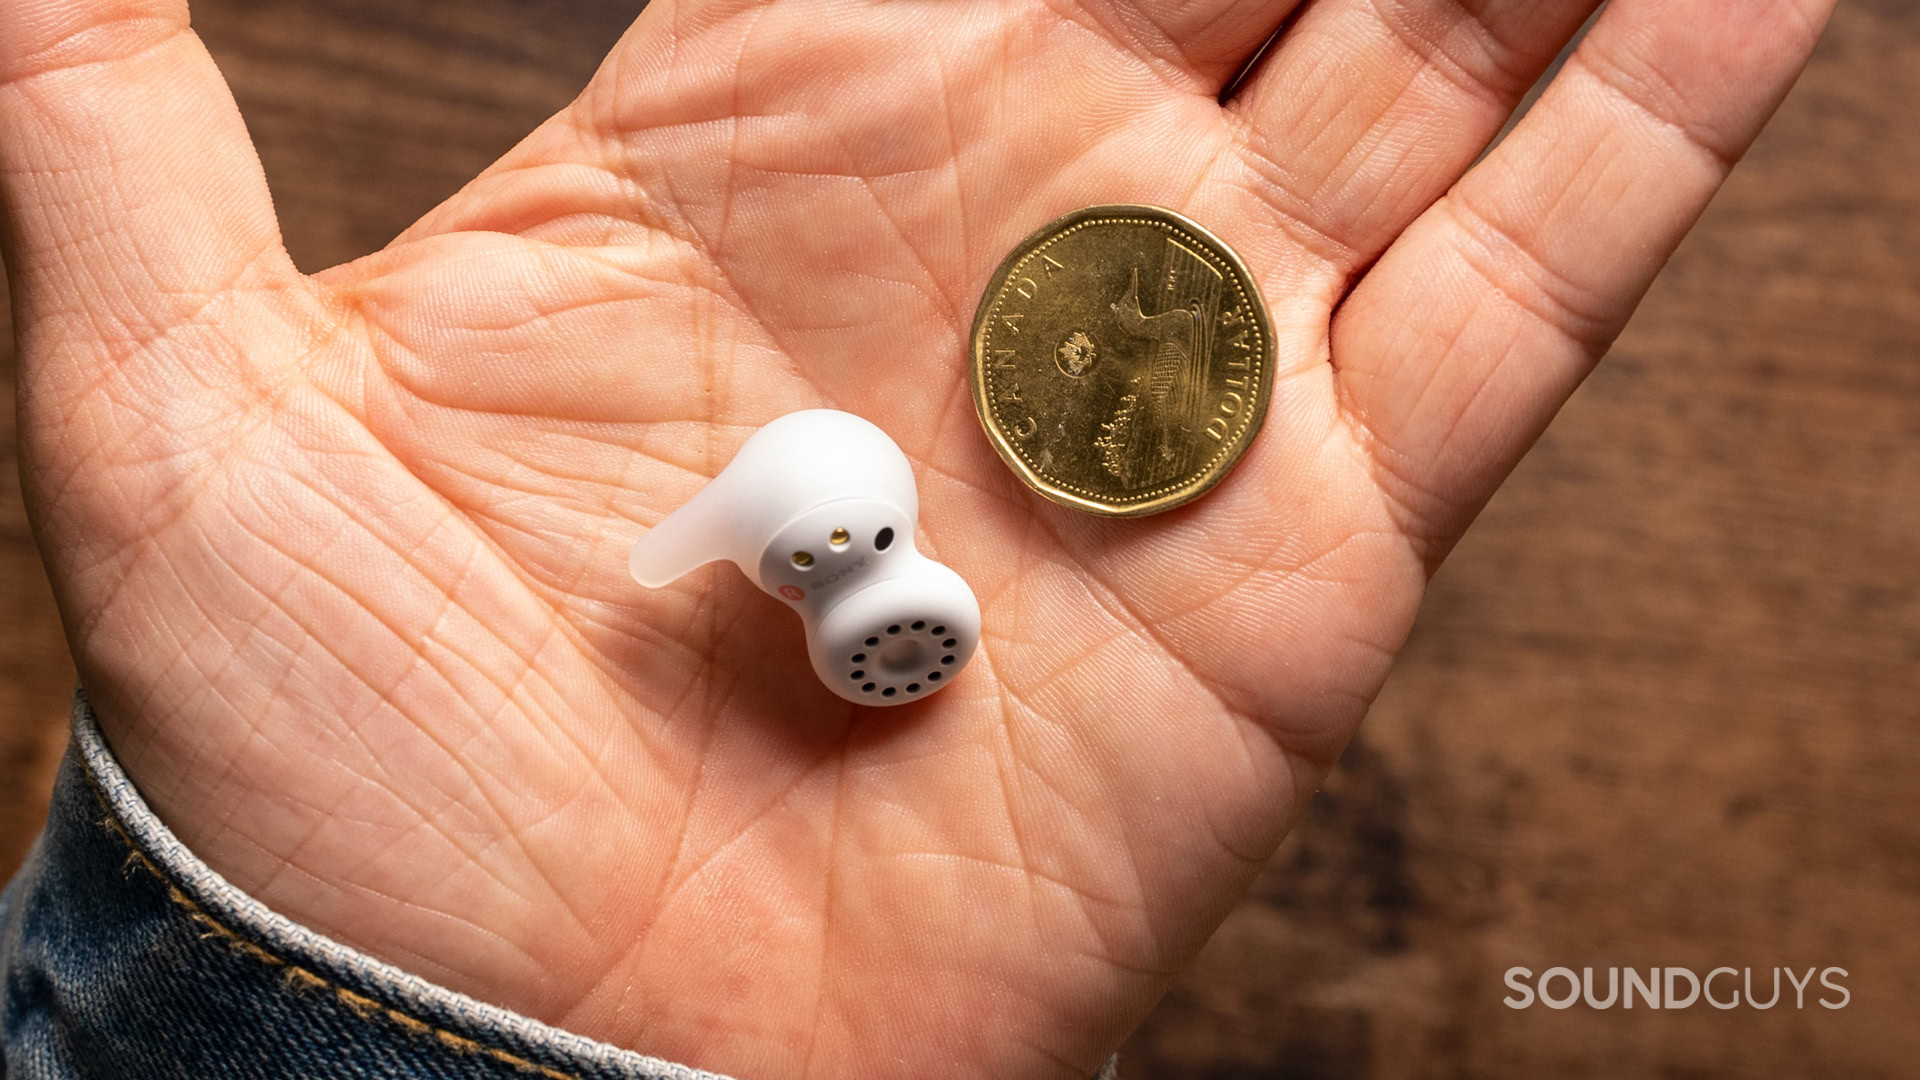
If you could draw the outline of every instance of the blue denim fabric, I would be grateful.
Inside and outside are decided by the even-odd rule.
[[[76,694],[72,743],[60,770],[47,826],[26,866],[0,897],[0,1080],[56,1080],[150,1078],[480,1078],[570,1080],[721,1080],[725,1078],[615,1048],[438,987],[297,925],[242,893],[189,852],[155,817],[115,761],[82,694]],[[1096,1080],[1111,1080],[1111,1061]]]
[[[598,1080],[720,1080],[709,1074],[618,1049],[437,987],[295,924],[244,895],[184,848],[150,811],[111,755],[82,694],[76,696],[72,744],[60,771],[47,827],[28,863],[0,899],[0,969],[5,979],[1,1034],[5,1080],[73,1080],[79,1078],[481,1077]]]

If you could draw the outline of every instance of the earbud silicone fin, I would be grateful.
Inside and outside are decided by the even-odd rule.
[[[663,587],[703,565],[723,558],[741,562],[739,536],[741,532],[735,485],[728,482],[728,469],[695,494],[693,498],[655,525],[635,543],[630,552],[629,567],[633,579],[650,588]]]

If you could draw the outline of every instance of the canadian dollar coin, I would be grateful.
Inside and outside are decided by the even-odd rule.
[[[1270,317],[1245,265],[1227,245],[1194,222],[1168,209],[1138,205],[1106,205],[1077,210],[1045,226],[1010,252],[992,279],[976,313],[971,341],[972,386],[979,418],[997,452],[1027,485],[1053,501],[1104,516],[1137,516],[1168,510],[1204,494],[1234,467],[1261,427],[1271,390],[1273,343]]]

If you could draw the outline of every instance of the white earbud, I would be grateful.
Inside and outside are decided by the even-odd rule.
[[[721,474],[637,541],[630,554],[630,572],[643,586],[660,587],[711,561],[729,559],[763,590],[796,608],[804,623],[812,665],[820,679],[839,696],[862,705],[895,705],[925,697],[947,685],[968,662],[979,639],[980,611],[972,591],[956,572],[916,551],[914,537],[918,511],[917,491],[906,456],[882,430],[860,417],[836,410],[806,410],[779,417],[751,436]]]

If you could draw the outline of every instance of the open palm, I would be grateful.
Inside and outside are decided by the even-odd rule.
[[[289,263],[242,123],[178,4],[49,0],[0,12],[0,153],[23,357],[22,426],[30,503],[82,673],[115,748],[164,821],[235,883],[291,917],[454,988],[638,1050],[748,1077],[1087,1076],[1233,904],[1361,718],[1411,623],[1426,576],[1597,356],[1800,68],[1828,0],[1616,0],[1538,107],[1484,162],[1473,162],[1596,0],[1310,0],[1242,91],[1223,107],[1220,89],[1291,12],[1284,0],[1058,0],[1048,3],[657,0],[575,103],[382,252],[308,279]],[[979,290],[1012,244],[1062,211],[1098,202],[1160,203],[1191,215],[1241,251],[1275,316],[1277,373],[1268,424],[1236,472],[1204,500],[1157,518],[1108,522],[1045,503],[1012,478],[979,432],[968,391],[965,339]],[[908,451],[922,492],[922,547],[966,576],[983,602],[984,638],[973,666],[934,699],[890,711],[849,707],[813,680],[797,620],[723,565],[653,593],[626,577],[626,548],[714,474],[759,424],[816,405],[872,418]]]

